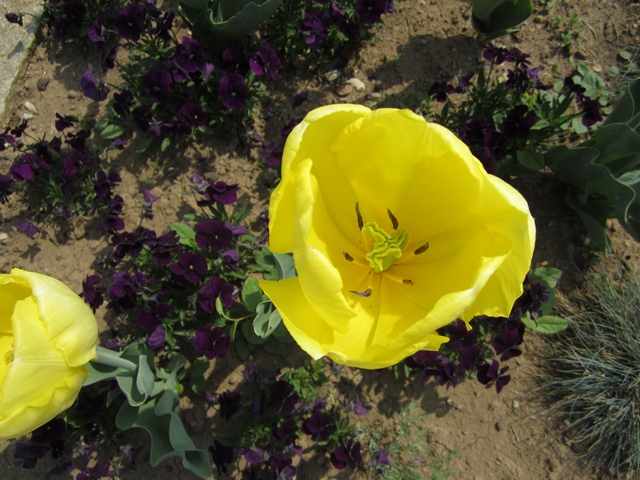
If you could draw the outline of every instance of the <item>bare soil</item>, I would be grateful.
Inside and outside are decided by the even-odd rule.
[[[352,399],[358,393],[369,414],[353,417],[351,422],[391,434],[404,407],[415,404],[411,419],[417,427],[427,429],[412,441],[425,441],[428,449],[440,454],[460,451],[449,465],[456,480],[488,480],[590,479],[603,477],[576,457],[563,435],[561,420],[542,414],[545,404],[532,391],[537,387],[540,367],[554,351],[533,334],[526,335],[523,355],[510,362],[512,382],[499,394],[470,379],[453,389],[395,379],[390,371],[367,371],[345,368],[332,376],[333,394]],[[360,103],[370,106],[416,107],[415,98],[424,97],[432,82],[452,79],[477,67],[482,48],[471,26],[471,1],[401,0],[394,15],[385,16],[385,24],[375,28],[373,38],[353,52],[346,67],[334,65],[279,81],[272,96],[263,105],[255,127],[262,137],[271,138],[293,117],[301,117],[316,106],[337,102]],[[188,148],[142,156],[126,150],[111,157],[123,180],[118,193],[125,199],[127,231],[141,224],[160,232],[196,208],[187,180],[193,170],[240,185],[240,194],[251,202],[254,219],[266,206],[276,173],[259,165],[258,145],[246,144],[233,134],[206,139]],[[550,84],[572,71],[569,55],[605,77],[608,66],[617,64],[619,50],[638,48],[639,3],[625,0],[557,0],[548,13],[537,1],[534,14],[517,34],[498,39],[497,43],[530,53],[532,66],[543,66],[542,81]],[[0,208],[0,232],[9,235],[0,248],[0,272],[18,267],[56,276],[76,291],[107,248],[107,241],[93,232],[91,219],[74,218],[64,224],[52,220],[33,240],[16,230],[17,225],[33,217],[16,196]],[[24,101],[32,102],[38,112],[29,124],[33,137],[54,136],[55,113],[97,116],[96,105],[78,93],[81,73],[100,63],[96,52],[69,44],[61,48],[45,38],[36,47],[22,80],[11,97],[12,126],[26,112]],[[541,172],[513,181],[529,201],[539,231],[533,266],[550,265],[565,272],[558,289],[570,300],[592,258],[586,231],[573,212],[563,203],[564,189],[549,173]],[[184,404],[184,419],[197,445],[205,450],[211,442],[213,430],[226,428],[214,409],[195,399]],[[125,472],[123,479],[158,479],[195,478],[174,459],[150,468],[145,446],[134,470]],[[368,478],[366,472],[336,471],[327,458],[309,451],[298,465],[299,479]],[[0,479],[42,478],[55,464],[44,458],[33,471],[22,470],[10,442],[0,442]],[[233,354],[218,362],[209,381],[210,390],[222,391],[239,382],[243,365]],[[638,258],[639,246],[615,221],[610,224],[616,258],[626,262]],[[559,33],[563,31],[553,19],[567,20],[572,9],[580,16],[582,31],[569,49],[561,48]],[[253,360],[276,369],[300,365],[307,356],[294,346],[284,359],[261,354]],[[141,216],[142,187],[160,198],[154,205],[153,221]],[[433,470],[429,456],[407,459],[429,479]],[[310,89],[309,101],[293,111],[290,98],[301,89]],[[6,172],[12,157],[0,155],[0,169]],[[365,90],[359,90],[346,81],[355,78],[361,81]],[[338,78],[328,82],[326,73],[338,68]],[[42,78],[50,79],[44,91],[37,86]],[[134,438],[142,444],[149,442],[143,433]],[[106,81],[118,82],[114,71]],[[103,308],[97,314],[104,323]]]

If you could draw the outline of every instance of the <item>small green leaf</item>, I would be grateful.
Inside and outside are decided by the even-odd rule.
[[[562,275],[562,271],[556,268],[552,267],[537,267],[529,274],[530,278],[538,283],[544,284],[543,285],[548,288],[551,289],[556,287]]]
[[[124,130],[122,126],[110,124],[103,128],[100,134],[103,138],[111,140],[118,138],[124,134]]]
[[[171,139],[169,137],[165,137],[162,142],[160,148],[162,152],[166,151],[169,147],[171,143]]]
[[[518,163],[528,169],[533,171],[537,171],[544,167],[544,155],[541,153],[528,150],[518,151],[517,156]]]
[[[254,331],[259,337],[264,338],[269,337],[281,322],[282,319],[279,313],[274,307],[270,300],[260,303],[256,309],[257,314],[253,322]]]
[[[539,317],[535,320],[536,326],[535,330],[541,333],[551,334],[559,332],[567,328],[568,324],[566,320],[560,317],[548,315]]]
[[[278,280],[296,277],[297,275],[292,255],[288,254],[284,254],[272,253],[275,260],[278,274]]]
[[[197,244],[195,240],[196,235],[194,230],[189,226],[183,223],[174,223],[169,226],[178,234],[180,244],[190,247],[197,247]]]

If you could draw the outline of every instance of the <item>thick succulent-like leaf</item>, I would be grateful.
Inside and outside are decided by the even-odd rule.
[[[116,417],[116,424],[119,429],[126,429],[137,427],[147,430],[151,437],[150,464],[156,466],[165,459],[176,456],[181,457],[184,467],[192,471],[201,478],[212,478],[208,453],[196,447],[188,435],[178,414],[179,410],[179,403],[178,396],[175,391],[168,390],[160,397],[139,406],[132,406],[127,403],[123,404]]]
[[[510,29],[522,23],[532,14],[533,8],[531,0],[472,0],[472,25],[475,30],[483,35],[488,39],[499,37],[504,34]]]

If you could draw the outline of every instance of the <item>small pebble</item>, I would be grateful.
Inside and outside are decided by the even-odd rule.
[[[512,404],[512,408],[515,409],[521,408],[519,407],[521,406],[520,404],[517,400],[513,400]]]
[[[364,82],[357,78],[352,78],[348,80],[347,79],[346,83],[353,86],[357,91],[362,91],[366,89]]]
[[[47,77],[43,77],[45,78],[40,78],[37,83],[37,89],[40,91],[45,91],[51,79]]]
[[[337,70],[332,70],[324,74],[324,77],[327,81],[332,82],[336,80],[340,76],[340,72]]]
[[[348,84],[344,84],[341,88],[339,88],[337,92],[336,92],[338,96],[342,97],[346,97],[347,96],[352,92],[354,88],[352,85]]]
[[[82,93],[76,90],[68,90],[67,95],[68,98],[71,99],[78,99],[82,98]]]
[[[2,232],[1,234],[0,232],[0,245],[5,245],[7,244],[9,239],[9,235],[6,233]]]
[[[38,115],[39,113],[37,109],[31,102],[27,100],[27,101],[24,102],[24,106],[27,110],[35,115]]]
[[[501,431],[504,429],[503,423],[501,422],[497,422],[496,421],[495,426],[496,431],[500,432]]]

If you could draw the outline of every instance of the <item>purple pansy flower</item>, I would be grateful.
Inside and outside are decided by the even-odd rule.
[[[120,36],[126,40],[137,41],[145,30],[146,12],[145,14],[146,7],[142,4],[133,3],[126,6],[115,15],[114,22]]]
[[[486,363],[477,369],[477,378],[479,382],[489,388],[495,383],[497,393],[500,393],[504,386],[508,384],[511,379],[511,375],[504,375],[509,368],[508,366],[501,368],[498,361],[494,359],[491,364]]]
[[[93,274],[95,275],[88,275],[82,283],[82,289],[81,296],[84,300],[91,308],[94,313],[104,303],[104,296],[106,292],[106,288],[102,286],[96,286],[100,283],[101,279],[100,275]]]
[[[169,267],[170,271],[177,277],[183,278],[183,279],[192,284],[198,283],[208,272],[208,268],[206,259],[203,255],[199,253],[183,252],[179,257],[178,262],[170,264]]]
[[[98,81],[94,75],[90,70],[86,70],[81,79],[80,85],[82,91],[85,96],[97,102],[105,100],[109,92],[109,88],[101,81]]]
[[[215,276],[213,276],[206,281],[199,292],[199,298],[198,305],[204,312],[216,312],[215,302],[219,297],[223,305],[227,308],[231,308],[234,300],[234,286],[220,278]]]
[[[219,91],[218,91],[220,100],[225,107],[234,110],[240,110],[245,107],[248,96],[248,89],[244,78],[240,75],[235,74],[233,75],[226,75],[221,78],[219,82]]]
[[[142,82],[149,92],[150,97],[155,101],[160,102],[165,101],[168,97],[171,91],[172,77],[169,71],[160,67],[155,67],[147,71],[143,77]]]
[[[18,225],[17,224],[17,229],[21,232],[25,233],[30,239],[33,239],[36,234],[42,231],[41,230],[41,229],[37,227],[37,226],[30,222],[24,222]]]
[[[260,76],[265,74],[272,80],[276,80],[281,63],[276,51],[267,44],[265,42],[261,47],[253,59],[249,62],[251,70],[257,75]]]
[[[155,352],[163,348],[166,342],[166,334],[164,329],[162,325],[158,325],[148,337],[147,336],[146,342]]]
[[[373,25],[380,22],[382,13],[394,13],[394,4],[393,0],[356,0],[355,5],[355,9],[359,16],[361,22],[365,25]]]
[[[112,192],[114,187],[118,185],[122,181],[118,173],[113,171],[107,173],[101,170],[97,175],[96,180],[92,181],[94,187],[94,191],[96,195],[100,198],[106,199],[111,197]]]
[[[239,392],[235,391],[226,391],[218,396],[218,401],[220,408],[220,416],[225,420],[229,420],[233,415],[239,411],[240,407],[241,396]]]
[[[195,227],[196,236],[195,237],[196,244],[202,249],[207,250],[219,251],[228,249],[233,244],[233,231],[226,223],[218,220],[211,220],[198,223]]]
[[[226,355],[230,341],[230,337],[224,333],[223,328],[210,325],[202,330],[197,331],[194,340],[194,344],[196,351],[203,354],[209,360],[216,358],[222,358]]]
[[[339,447],[330,455],[330,459],[333,466],[338,470],[342,470],[348,466],[353,470],[362,464],[361,445],[359,441],[354,441],[353,439],[349,439],[347,443],[341,442]]]
[[[307,434],[311,436],[312,440],[317,441],[326,441],[338,429],[334,421],[330,416],[320,411],[314,411],[303,423],[303,431]]]

